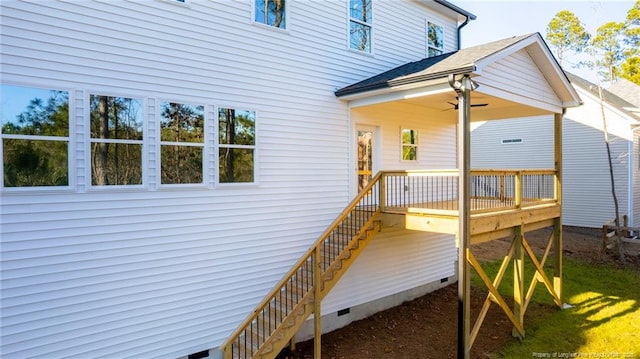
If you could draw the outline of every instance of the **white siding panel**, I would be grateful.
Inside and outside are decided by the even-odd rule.
[[[382,232],[373,239],[355,263],[348,270],[322,303],[322,312],[331,313],[426,284],[454,275],[454,262],[456,258],[456,253],[454,237],[450,235],[446,235],[412,231],[394,231],[387,233]]]
[[[251,23],[251,1],[190,1],[188,6],[176,6],[167,1],[6,1],[0,3],[2,81],[10,84],[70,90],[72,190],[1,193],[2,343],[0,354],[3,358],[90,357],[94,358],[177,357],[218,346],[338,214],[349,200],[351,130],[347,105],[334,97],[334,90],[424,56],[427,19],[444,26],[446,51],[456,49],[456,21],[410,1],[376,1],[374,5],[374,55],[364,55],[348,49],[348,2],[340,0],[318,2],[290,1],[288,7],[286,32]],[[233,107],[257,111],[257,184],[246,186],[215,185],[217,156],[211,135],[205,144],[208,168],[204,185],[182,188],[160,185],[157,122],[157,105],[165,100],[205,104],[208,133],[215,133],[215,113],[219,107]],[[145,184],[141,189],[92,188],[88,136],[88,101],[90,93],[137,97],[145,101]],[[377,267],[381,248],[398,245],[394,261],[417,250],[414,263],[425,268],[425,277],[403,279],[404,273],[390,274],[375,285],[362,289],[359,299],[391,282],[403,283],[392,290],[402,290],[450,274],[450,240],[432,239],[403,241],[382,239],[360,262],[363,268]],[[402,122],[421,129],[420,167],[439,168],[455,166],[451,145],[455,130],[434,120],[422,123],[416,115]],[[390,114],[372,120],[384,128],[385,168],[399,168],[399,119]],[[419,261],[438,258],[428,266]]]
[[[472,130],[471,141],[471,162],[472,168],[483,169],[494,169],[541,168],[546,169],[554,167],[554,140],[553,117],[545,116],[494,121],[490,121],[480,124]],[[501,143],[505,139],[522,139],[522,143]]]
[[[540,102],[559,107],[561,104],[559,99],[543,75],[525,49],[522,49],[491,64],[483,69],[480,77],[478,77],[478,82],[483,85],[506,92],[518,97],[522,97],[530,100],[534,103]]]

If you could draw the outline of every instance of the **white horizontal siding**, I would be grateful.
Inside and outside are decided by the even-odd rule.
[[[472,168],[487,169],[501,168],[506,169],[529,168],[554,168],[554,132],[552,116],[540,116],[505,120],[484,122],[473,130],[471,136],[471,162]],[[522,139],[522,143],[501,143],[506,139]]]
[[[524,48],[516,52],[496,61],[482,69],[481,75],[477,80],[481,87],[486,86],[493,89],[498,89],[504,95],[506,99],[518,99],[525,104],[535,105],[546,104],[552,106],[552,108],[560,108],[561,104],[560,100],[546,80],[545,77]]]
[[[426,20],[437,22],[445,28],[445,48],[455,50],[455,21],[410,1],[374,1],[374,55],[364,55],[347,49],[348,1],[289,1],[286,32],[251,23],[251,1],[190,1],[188,6],[176,6],[167,1],[113,1],[1,1],[1,81],[13,84],[71,91],[72,190],[2,193],[2,219],[2,344],[0,355],[4,358],[90,357],[95,358],[176,357],[218,346],[253,308],[343,208],[349,199],[351,129],[347,106],[334,97],[334,90],[425,55]],[[206,186],[178,189],[159,185],[156,105],[166,100],[205,104],[209,120],[219,105],[257,111],[257,185],[246,186],[216,186],[211,171]],[[146,186],[131,190],[91,188],[86,138],[88,99],[91,93],[138,97],[145,101]],[[434,144],[453,132],[438,125],[431,134],[426,123],[420,127],[426,141],[420,158],[444,158],[447,165],[454,154]],[[393,167],[399,164],[398,122],[391,116],[383,126],[388,129],[390,150],[398,153]],[[210,150],[207,164],[215,170],[217,156]],[[367,293],[394,279],[388,276],[381,284],[362,290]],[[360,260],[365,267],[376,264],[378,258]],[[422,256],[427,259],[430,247],[422,247]],[[416,279],[397,288],[423,283]],[[213,150],[212,137],[205,146]]]
[[[325,299],[322,304],[322,313],[331,313],[436,281],[454,275],[454,263],[457,254],[453,236],[423,232],[411,231],[393,231],[386,233],[382,232],[374,238]]]

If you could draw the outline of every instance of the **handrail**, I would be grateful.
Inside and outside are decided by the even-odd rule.
[[[471,212],[475,214],[520,208],[557,202],[556,180],[557,170],[550,169],[472,169]],[[380,200],[383,202],[382,211],[392,213],[414,211],[453,216],[457,216],[458,180],[459,174],[457,170],[428,170],[402,171],[384,171],[381,183],[385,185],[386,197]]]
[[[260,351],[260,347],[268,343],[270,337],[293,313],[297,313],[300,304],[308,302],[313,294],[315,302],[321,300],[314,292],[321,293],[323,282],[318,283],[317,278],[324,278],[336,261],[343,259],[344,253],[372,222],[376,213],[385,212],[417,210],[456,216],[457,212],[458,184],[459,171],[455,170],[407,170],[378,172],[358,195],[348,204],[344,210],[318,238],[220,347],[226,358],[231,357],[235,345],[240,347],[244,332],[245,355],[250,350],[249,357]],[[556,170],[543,169],[527,170],[509,170],[480,169],[471,171],[476,187],[472,189],[472,213],[481,213],[519,208],[526,206],[557,202],[556,187]],[[259,339],[255,339],[252,330],[259,322],[263,331]],[[337,234],[348,228],[359,227],[344,237],[336,238]],[[279,313],[272,315],[272,311],[279,309]],[[247,340],[250,345],[251,349],[246,348]],[[264,328],[265,319],[269,324]],[[285,303],[283,312],[283,293]],[[297,282],[301,278],[304,283]],[[247,339],[248,332],[252,336]]]
[[[283,277],[237,328],[220,347],[224,351],[231,350],[231,346],[234,340],[240,336],[243,331],[250,327],[252,323],[284,287],[288,285],[290,281],[309,260],[324,242],[344,221],[356,208],[360,202],[374,187],[378,182],[382,176],[382,172],[378,172],[365,187],[348,205],[344,210],[319,237],[301,257]],[[313,284],[318,286],[318,283]]]

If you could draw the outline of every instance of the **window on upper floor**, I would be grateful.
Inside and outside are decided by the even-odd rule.
[[[283,29],[286,29],[286,9],[285,0],[254,0],[254,20],[255,22]]]
[[[64,91],[5,85],[1,85],[2,117],[1,135],[3,160],[3,187],[16,187],[69,186],[69,93]]]
[[[160,169],[161,184],[204,184],[203,166],[205,137],[204,118],[204,106],[170,102],[161,102],[160,107]]]
[[[417,161],[418,145],[418,134],[416,130],[403,128],[401,131],[402,157],[402,161]]]
[[[350,19],[349,24],[349,44],[350,48],[371,54],[372,12],[372,0],[349,0],[350,7],[349,12]]]
[[[91,94],[90,99],[90,136],[91,170],[91,183],[95,186],[134,185],[141,185],[143,181],[143,115],[142,111],[143,101],[139,99],[98,95]]]
[[[444,50],[444,38],[443,27],[428,21],[427,26],[427,57],[431,57],[436,56],[443,54]]]
[[[239,110],[230,108],[219,108],[218,115],[218,183],[247,183],[254,182],[255,172],[255,165],[256,129],[255,125],[256,119],[256,115],[254,111]]]

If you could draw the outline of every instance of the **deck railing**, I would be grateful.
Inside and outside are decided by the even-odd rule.
[[[342,261],[349,258],[351,250],[357,248],[361,239],[370,231],[374,230],[374,219],[380,212],[380,182],[381,174],[377,174],[335,220],[319,238],[302,256],[292,268],[236,330],[222,346],[225,359],[262,357],[265,352],[269,353],[265,357],[275,357],[278,352],[275,344],[268,344],[273,336],[287,337],[283,332],[300,324],[311,313],[310,304],[319,305],[322,296],[326,295],[341,273],[337,273],[342,267]],[[275,335],[279,330],[281,335]]]
[[[423,211],[431,214],[458,215],[458,170],[441,170],[437,171],[380,171],[336,219],[246,319],[222,346],[225,359],[264,357],[274,357],[282,346],[275,343],[273,338],[279,338],[280,344],[294,334],[297,327],[312,311],[319,310],[319,302],[346,269],[342,267],[342,262],[351,256],[351,251],[357,248],[361,239],[375,229],[374,221],[380,212],[398,212]],[[472,170],[472,213],[506,210],[556,202],[556,170]],[[316,307],[311,310],[311,303]]]
[[[537,205],[553,203],[557,202],[556,189],[556,170],[471,170],[471,213],[480,213],[522,208]],[[383,212],[404,212],[412,210],[428,212],[432,214],[457,215],[458,207],[458,170],[437,170],[435,171],[382,171],[381,190],[385,194],[380,196],[382,201],[381,206]]]

